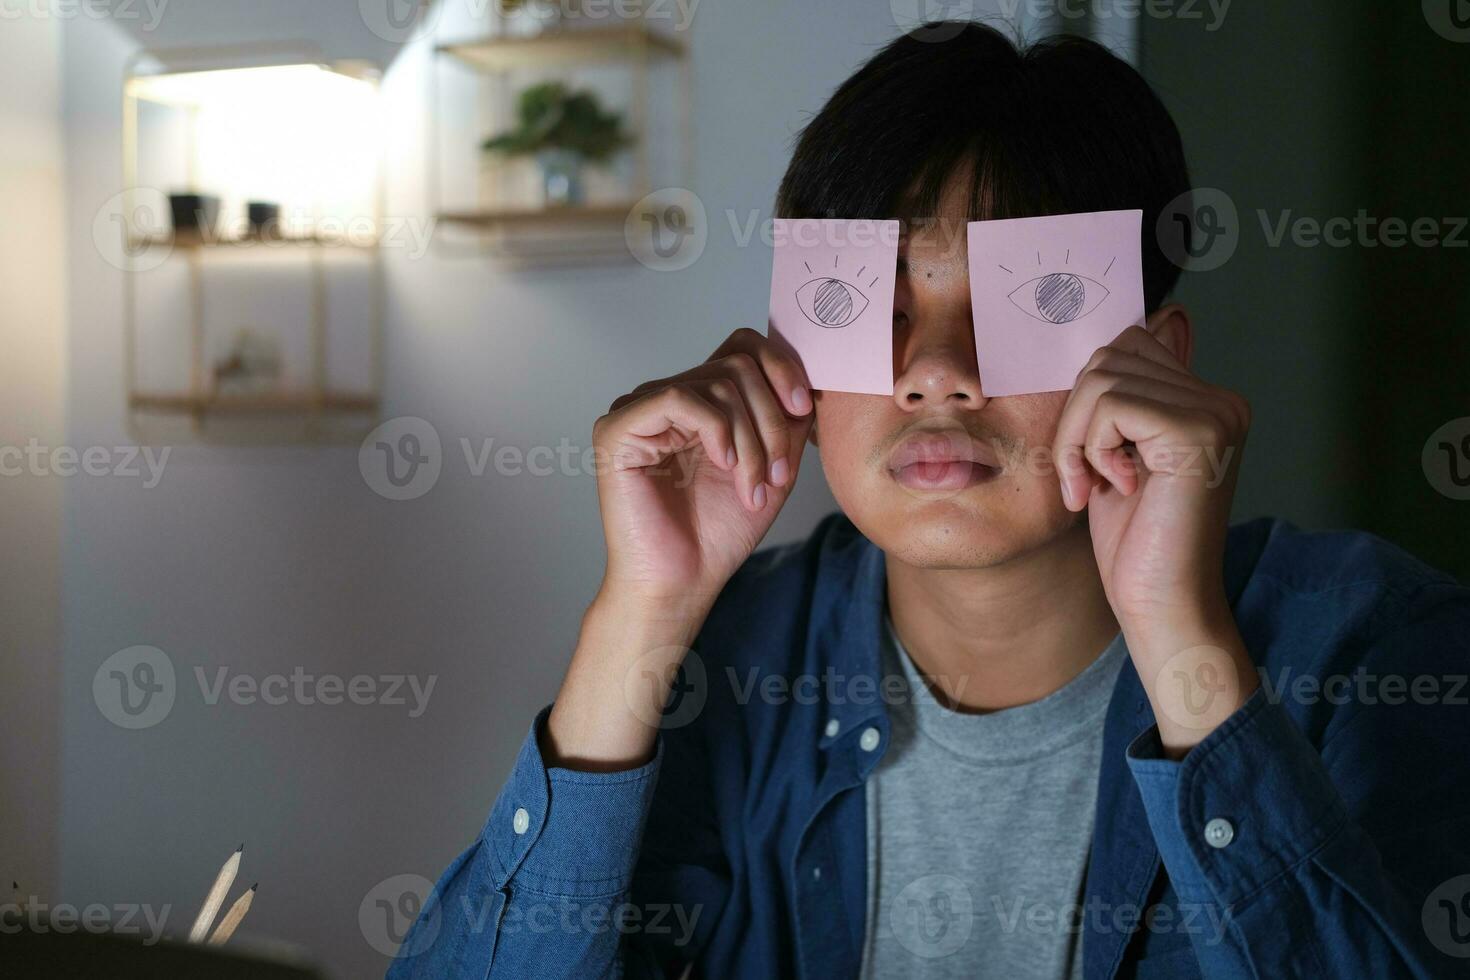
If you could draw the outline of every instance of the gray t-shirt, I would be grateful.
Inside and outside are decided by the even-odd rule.
[[[1064,980],[1082,977],[1080,913],[1093,824],[1104,719],[1119,668],[1127,654],[1121,634],[1079,676],[1041,701],[984,714],[966,714],[949,710],[935,700],[885,617],[883,672],[906,677],[906,695],[890,706],[891,740],[885,755],[867,782],[868,923],[861,976],[867,980],[914,977],[918,980]]]

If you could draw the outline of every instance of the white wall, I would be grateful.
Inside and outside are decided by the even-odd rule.
[[[60,480],[15,454],[34,445],[55,448],[65,440],[65,258],[62,168],[60,24],[53,19],[7,20],[0,29],[0,268],[0,612],[0,713],[7,734],[0,742],[0,877],[6,890],[15,879],[26,894],[50,895],[55,892],[59,725],[61,533],[62,487]]]
[[[424,498],[394,503],[372,493],[359,474],[356,449],[175,447],[157,488],[124,477],[74,478],[66,484],[64,736],[62,895],[72,902],[175,904],[173,930],[184,929],[220,860],[241,840],[247,843],[242,882],[262,885],[244,932],[304,945],[341,978],[380,975],[386,964],[359,929],[358,904],[380,880],[405,872],[433,877],[477,832],[536,708],[553,695],[603,560],[592,477],[469,476],[458,439],[519,446],[587,444],[591,423],[622,390],[703,359],[732,328],[763,323],[770,263],[763,247],[736,248],[723,211],[768,210],[794,134],[838,82],[896,31],[888,4],[703,1],[694,18],[696,189],[712,217],[711,244],[687,272],[657,273],[630,262],[607,268],[511,271],[486,259],[387,253],[386,416],[414,414],[432,421],[445,443],[444,475]],[[103,24],[81,20],[67,23],[65,61],[71,265],[70,441],[81,446],[124,444],[120,273],[93,246],[92,216],[119,188],[119,79],[134,39]],[[438,677],[427,712],[415,720],[396,707],[205,704],[192,672],[226,667],[253,675],[413,673]],[[92,678],[108,655],[138,643],[166,651],[179,675],[177,702],[163,723],[127,732],[103,718],[92,697]],[[394,142],[390,212],[420,213],[425,47],[410,46],[385,79]],[[773,537],[799,536],[833,506],[810,454],[801,487]]]

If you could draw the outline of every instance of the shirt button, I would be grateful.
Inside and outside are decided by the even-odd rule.
[[[820,881],[822,873],[820,867],[813,868],[813,877],[814,881]]]
[[[1206,842],[1211,846],[1218,849],[1226,847],[1232,842],[1234,835],[1234,828],[1229,820],[1222,818],[1213,818],[1206,824],[1204,832]]]
[[[840,729],[840,724],[836,719],[832,719],[827,722],[824,732],[827,738],[834,738],[838,733]]]
[[[528,811],[524,808],[518,808],[515,812],[513,816],[512,826],[515,834],[522,835],[528,830],[530,821]]]
[[[866,752],[872,752],[878,747],[880,740],[880,734],[877,728],[873,727],[869,727],[865,729],[860,737],[859,745],[862,750]]]

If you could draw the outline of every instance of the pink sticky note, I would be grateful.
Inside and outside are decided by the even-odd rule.
[[[1091,355],[1132,324],[1142,324],[1145,316],[1140,235],[1142,212],[1137,209],[971,222],[967,225],[968,259],[976,349],[982,392],[989,397],[1070,389]]]
[[[769,315],[769,335],[789,343],[801,361],[814,389],[886,395],[893,394],[893,305],[900,226],[897,220],[776,219],[774,223],[774,254]]]

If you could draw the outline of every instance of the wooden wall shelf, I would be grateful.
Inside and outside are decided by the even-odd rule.
[[[196,415],[246,415],[324,413],[375,413],[379,405],[379,398],[372,393],[321,392],[304,391],[233,395],[229,394],[210,395],[135,393],[129,399],[130,407],[135,411]]]
[[[442,212],[437,216],[439,220],[488,230],[497,228],[518,229],[544,228],[551,229],[561,227],[584,228],[595,226],[621,227],[636,202],[630,201],[625,203],[548,208],[496,209],[478,211]]]
[[[624,228],[637,203],[660,187],[689,187],[692,181],[692,72],[688,38],[655,21],[626,17],[606,23],[570,23],[533,34],[498,34],[436,45],[429,75],[430,126],[425,167],[429,207],[445,235],[436,235],[446,254],[483,255],[539,264],[622,261],[630,255]],[[584,205],[542,206],[533,169],[535,162],[505,161],[487,156],[480,148],[482,135],[515,127],[518,95],[530,86],[558,80],[573,88],[588,88],[610,99],[614,109],[625,115],[632,143],[598,187],[589,174]],[[454,94],[455,102],[441,105],[441,88]]]
[[[341,237],[316,235],[276,237],[254,236],[208,236],[198,233],[175,233],[160,235],[130,237],[128,244],[132,251],[155,247],[165,247],[186,249],[203,248],[230,248],[267,250],[278,248],[317,246],[359,249],[373,249],[379,246],[377,239],[360,242]]]
[[[525,36],[501,36],[438,45],[439,51],[453,56],[476,70],[495,72],[527,67],[594,63],[638,58],[646,55],[680,57],[686,52],[682,39],[651,29],[646,23],[622,24],[560,30]]]
[[[123,105],[123,191],[119,234],[126,255],[144,259],[123,274],[126,407],[130,432],[142,442],[199,440],[280,444],[359,440],[377,416],[382,383],[383,257],[379,247],[385,194],[375,77],[348,65],[287,61],[266,49],[249,56],[235,50],[191,52],[189,71],[158,70],[174,61],[168,53],[139,52],[127,69]],[[217,233],[190,229],[174,232],[152,216],[170,212],[161,187],[172,186],[210,193],[233,211],[251,199],[250,176],[218,165],[231,138],[252,132],[265,108],[287,115],[298,107],[297,132],[334,133],[315,109],[341,105],[351,135],[376,152],[357,156],[362,173],[355,210],[338,213],[326,208],[313,222],[288,222],[267,235],[222,220]],[[338,170],[315,172],[303,158],[304,185],[278,198],[283,213],[316,214],[310,202],[324,197]],[[220,367],[241,360],[240,341],[218,335],[227,329],[259,344],[250,349],[264,367],[254,385],[217,380]],[[334,149],[308,140],[282,147],[282,152],[328,154]],[[251,255],[281,255],[284,261],[261,264],[245,261]],[[352,223],[330,225],[370,218],[354,236]],[[334,319],[331,310],[344,305],[352,312]],[[143,195],[156,198],[148,208],[137,206]],[[351,258],[351,263],[334,261],[333,250]],[[347,374],[333,369],[342,361],[353,366]],[[215,262],[223,254],[243,260]]]

